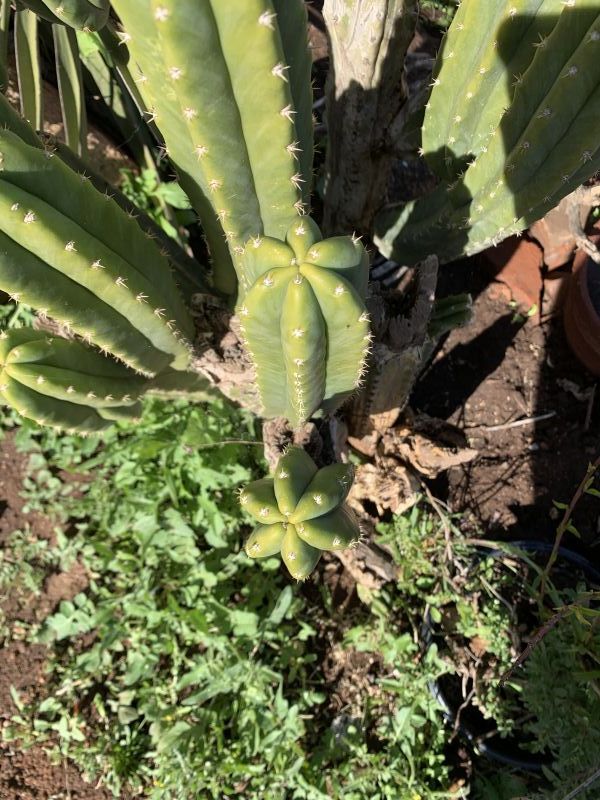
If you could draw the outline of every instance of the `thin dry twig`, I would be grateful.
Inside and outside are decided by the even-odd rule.
[[[558,414],[555,410],[544,414],[531,417],[523,418],[510,422],[491,426],[481,425],[465,428],[462,430],[484,430],[488,432],[499,431],[510,429],[530,424],[534,424],[538,422],[553,418]]]
[[[516,669],[524,663],[534,649],[547,634],[551,630],[572,610],[571,606],[564,606],[547,621],[533,636],[523,651],[505,672],[501,676],[498,683],[499,687],[503,687],[506,682],[513,674]]]
[[[600,777],[600,767],[593,773],[578,786],[562,799],[565,800],[572,800],[580,794],[586,789],[590,788]]]

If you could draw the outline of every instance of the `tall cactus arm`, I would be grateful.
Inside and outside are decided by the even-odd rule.
[[[116,0],[114,5],[125,27],[128,45],[143,74],[142,91],[152,109],[184,187],[202,219],[215,265],[216,286],[231,285],[222,254],[225,239],[239,275],[243,246],[250,237],[265,234],[282,239],[299,209],[303,176],[298,172],[296,114],[277,18],[271,0],[229,3],[158,0]]]
[[[308,33],[306,3],[286,0],[272,0],[277,17],[286,62],[289,66],[288,76],[296,115],[295,119],[297,142],[292,142],[289,151],[297,160],[304,182],[302,186],[303,202],[308,207],[310,203],[311,188],[312,184],[314,139],[312,110],[313,98],[311,81],[312,61],[308,44]]]
[[[283,239],[290,224],[297,215],[296,204],[301,201],[303,177],[299,174],[293,145],[298,139],[295,120],[299,110],[294,106],[289,74],[289,66],[286,62],[278,22],[280,14],[267,25],[267,18],[275,12],[271,0],[240,0],[227,4],[215,0],[211,3],[225,62],[230,76],[233,93],[239,114],[262,224],[260,231],[248,231],[248,235],[264,232],[267,236]],[[304,25],[299,32],[300,36],[306,36]],[[288,3],[292,9],[298,5],[293,1]],[[283,17],[288,12],[282,9]]]
[[[452,182],[464,168],[466,163],[488,142],[498,124],[498,110],[510,106],[514,76],[523,75],[533,59],[537,48],[549,34],[562,7],[561,0],[517,0],[508,7],[508,25],[506,3],[462,3],[456,13],[456,21],[449,29],[433,74],[433,84],[443,86],[445,90],[433,92],[428,104],[427,117],[422,130],[422,143],[428,161],[436,172]],[[473,37],[473,45],[464,47],[467,37]],[[487,30],[495,32],[493,37],[480,34]]]
[[[206,174],[204,158],[208,155],[208,144],[194,138],[191,126],[204,102],[200,94],[191,105],[178,99],[175,83],[166,87],[168,66],[159,43],[157,25],[165,17],[161,12],[152,10],[150,0],[114,0],[113,5],[126,29],[122,35],[139,69],[138,85],[146,106],[165,139],[167,151],[176,168],[180,182],[201,219],[214,266],[214,284],[217,290],[229,295],[236,293],[236,278],[232,258],[223,227],[209,198],[210,192],[208,184],[213,178]],[[170,9],[164,8],[168,18]],[[231,249],[239,246],[232,242]]]
[[[27,9],[15,12],[14,21],[14,35],[17,71],[19,86],[19,93],[22,116],[37,130],[41,130],[43,126],[43,101],[42,84],[38,38],[38,18],[33,12]]]
[[[600,166],[600,147],[595,128],[600,112],[600,10],[593,0],[561,4],[558,12],[538,24],[545,32],[524,72],[511,81],[510,102],[506,108],[483,108],[480,113],[495,122],[489,137],[475,152],[464,173],[450,185],[442,185],[429,195],[403,207],[382,212],[377,222],[376,242],[385,255],[407,261],[417,260],[433,250],[444,261],[475,253],[500,241],[508,235],[518,233],[553,207],[566,195],[591,176]],[[426,117],[426,129],[435,124],[437,111],[451,105],[459,109],[457,118],[468,117],[468,107],[462,94],[453,97],[451,77],[454,69],[446,58],[439,68]],[[465,52],[481,39],[481,33],[460,26],[470,2],[464,2],[450,29],[455,40],[462,43],[461,52]],[[500,43],[510,41],[509,33],[516,20],[511,2],[502,5],[504,15],[501,23],[487,32],[485,36]],[[481,94],[481,103],[499,94],[492,86],[488,94]],[[532,21],[519,29],[529,42]],[[513,43],[507,57],[510,61],[519,50]],[[545,2],[539,6],[547,11],[549,5]]]
[[[67,145],[79,155],[85,154],[87,139],[87,120],[85,110],[85,102],[77,37],[74,29],[57,25],[52,26],[54,43],[59,94],[66,141]]]
[[[41,315],[48,315],[89,343],[94,343],[102,350],[110,352],[134,370],[151,375],[163,370],[169,363],[168,355],[154,349],[146,338],[120,314],[82,285],[71,280],[60,272],[51,272],[46,262],[37,258],[0,231],[0,287],[16,300],[37,308]]]
[[[30,329],[17,329],[0,333],[0,396],[24,416],[39,423],[85,433],[100,431],[108,427],[111,419],[140,412],[137,398],[144,391],[145,381],[134,376],[129,370],[79,342],[47,337],[44,333]]]
[[[51,140],[47,147],[52,147],[52,152],[59,156],[71,171],[81,176],[82,181],[86,175],[99,193],[105,196],[112,196],[114,200],[125,213],[108,222],[118,224],[119,241],[127,242],[130,233],[119,226],[125,224],[128,229],[131,225],[130,219],[125,223],[125,216],[134,217],[148,239],[154,239],[162,254],[172,262],[176,273],[175,279],[181,281],[185,297],[195,292],[209,292],[210,287],[205,276],[205,270],[190,256],[149,217],[142,213],[117,189],[113,187],[81,158],[63,143]],[[17,135],[24,143],[42,150],[42,142],[33,129],[12,107],[4,96],[0,94],[0,127],[5,128]],[[148,273],[149,278],[154,282],[158,280],[161,290],[168,294],[174,291],[167,274],[166,263],[164,268],[156,264],[156,247],[145,243],[142,261],[148,268],[155,265]],[[188,327],[181,328],[188,334]],[[179,302],[178,293],[174,299]]]
[[[124,367],[79,342],[70,341],[54,337],[49,338],[36,331],[27,331],[31,340],[16,344],[4,359],[4,369],[8,376],[31,389],[57,399],[85,405],[92,405],[97,408],[107,408],[134,404],[144,392],[147,381],[134,375]],[[9,341],[13,338],[9,333]]]
[[[0,203],[3,208],[1,227],[5,236],[6,257],[0,260],[0,285],[13,292],[24,291],[13,285],[25,282],[25,291],[44,295],[44,289],[32,284],[42,262],[46,264],[46,285],[49,277],[48,267],[67,278],[71,290],[64,298],[70,298],[77,285],[95,297],[94,306],[102,310],[99,315],[90,318],[85,328],[93,341],[97,324],[109,332],[109,339],[98,343],[142,372],[154,373],[170,362],[174,368],[185,369],[189,359],[189,348],[184,338],[191,329],[191,322],[171,277],[168,262],[141,230],[110,198],[100,195],[89,183],[70,171],[60,160],[25,144],[9,131],[1,131],[0,150],[3,156],[3,170],[0,174]],[[127,331],[136,330],[146,341],[146,359],[136,348],[137,337],[132,337],[133,349],[129,349]],[[24,257],[22,275],[15,276],[13,266],[17,252]],[[108,319],[114,320],[115,312],[120,319],[112,335]],[[68,319],[66,299],[59,320]],[[48,303],[39,307],[51,309]]]
[[[0,396],[22,416],[36,422],[41,425],[84,434],[97,433],[110,427],[111,423],[100,415],[98,411],[89,407],[66,402],[42,395],[9,378],[3,379],[4,371],[0,373]]]
[[[9,33],[11,5],[10,0],[0,0],[0,93],[6,92],[8,84],[8,55]]]

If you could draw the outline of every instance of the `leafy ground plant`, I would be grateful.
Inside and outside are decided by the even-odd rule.
[[[341,608],[330,575],[335,574],[333,556],[324,556],[325,569],[302,586],[290,584],[276,557],[253,566],[242,549],[253,523],[241,514],[236,491],[264,471],[254,417],[223,402],[199,405],[150,400],[140,424],[121,423],[105,434],[103,444],[18,421],[13,411],[2,412],[1,427],[29,457],[30,470],[24,484],[27,508],[55,517],[58,533],[55,545],[33,541],[26,531],[14,533],[0,568],[0,596],[17,580],[32,597],[41,590],[47,570],[66,570],[77,560],[88,574],[88,587],[42,622],[4,624],[1,636],[48,643],[48,695],[30,704],[13,691],[14,721],[3,735],[24,745],[41,740],[59,756],[72,757],[88,776],[110,788],[117,797],[132,791],[156,799],[244,797],[271,800],[338,798],[392,800],[467,796],[468,774],[456,771],[456,740],[429,688],[456,667],[451,657],[420,645],[422,621],[427,612],[438,626],[450,621],[466,642],[485,641],[490,680],[481,688],[480,701],[509,732],[516,724],[515,712],[495,690],[497,679],[515,657],[511,613],[496,595],[507,590],[493,559],[482,559],[473,573],[473,544],[440,505],[422,505],[380,527],[379,540],[398,566],[398,580],[374,592],[360,587]],[[475,758],[474,796],[503,800],[536,792],[561,799],[576,778],[579,786],[594,768],[598,634],[595,616],[573,614],[552,632],[511,681],[528,716],[527,728],[550,757],[547,775],[551,790],[536,780],[485,767]],[[557,731],[555,705],[575,710]],[[13,305],[3,318],[28,322]]]
[[[36,467],[46,467],[30,478],[27,501],[69,519],[76,530],[58,540],[53,555],[65,565],[78,558],[90,576],[87,589],[59,607],[43,624],[30,628],[29,637],[49,644],[49,693],[41,702],[26,706],[17,695],[14,723],[4,735],[25,742],[46,741],[119,796],[123,791],[139,791],[151,799],[244,797],[270,800],[342,798],[384,800],[456,797],[444,755],[447,738],[439,708],[427,689],[429,681],[445,668],[433,652],[423,661],[393,589],[372,604],[356,602],[343,612],[335,606],[329,585],[312,581],[302,587],[291,585],[274,557],[253,565],[241,548],[252,522],[241,518],[235,489],[260,473],[260,448],[251,416],[218,402],[207,415],[203,406],[151,401],[139,426],[122,425],[107,435],[102,450],[93,442],[24,425],[17,432],[18,445],[34,454]],[[48,473],[70,466],[79,476],[76,495],[69,499],[61,485],[46,481]],[[346,697],[343,712],[331,705],[336,690]],[[335,680],[327,664],[346,664]]]

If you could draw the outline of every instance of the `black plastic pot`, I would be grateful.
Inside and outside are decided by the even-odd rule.
[[[493,721],[487,720],[478,712],[482,720],[474,719],[474,713],[468,721],[462,714],[457,729],[462,739],[476,752],[494,761],[531,773],[541,773],[550,760],[549,756],[529,754],[521,748],[525,741],[515,737],[502,737],[498,734],[483,738],[489,735],[487,728],[493,728]],[[571,570],[576,567],[592,587],[600,588],[600,571],[581,555],[566,548],[560,547],[554,570],[561,568]],[[448,693],[439,679],[428,684],[430,692],[442,708],[447,721],[451,726],[455,726],[459,707],[452,703]],[[549,556],[552,551],[552,544],[531,540],[521,540],[509,543],[513,547],[533,555]],[[437,631],[429,613],[425,617],[421,630],[421,637],[425,650],[429,649],[436,639],[443,638]],[[480,558],[506,556],[506,551],[479,548]],[[518,553],[510,553],[514,558],[518,558]]]

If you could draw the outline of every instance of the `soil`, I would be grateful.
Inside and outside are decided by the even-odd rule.
[[[3,743],[0,738],[0,800],[110,800],[111,794],[86,782],[75,766],[66,759],[57,764],[52,762],[43,747],[37,746],[25,750],[18,744]],[[9,537],[16,530],[28,531],[32,537],[53,540],[56,521],[36,512],[24,512],[24,501],[20,495],[27,468],[28,457],[16,449],[12,435],[8,433],[0,443],[0,548],[10,555]],[[17,711],[11,695],[12,686],[25,703],[44,696],[46,647],[42,645],[31,645],[17,639],[0,648],[0,727],[6,726]],[[13,628],[13,635],[17,636],[25,630],[19,624],[43,620],[63,600],[71,599],[86,587],[88,581],[84,568],[76,562],[68,572],[50,574],[46,579],[42,593],[33,602],[17,583],[6,597],[0,598],[0,609]]]
[[[597,458],[600,411],[595,393],[596,381],[576,360],[567,346],[560,313],[561,299],[555,297],[553,314],[527,316],[526,308],[513,308],[505,286],[492,280],[482,258],[442,267],[440,275],[440,294],[470,291],[474,296],[474,315],[470,325],[452,332],[442,344],[428,369],[421,377],[410,400],[413,408],[454,423],[465,431],[470,445],[481,453],[474,462],[451,469],[433,488],[438,497],[447,498],[452,510],[464,513],[478,530],[499,538],[553,540],[559,514],[552,501],[569,502],[591,461]],[[569,534],[563,543],[597,557],[600,545],[598,507],[592,498],[583,498],[576,510],[574,520],[582,541]],[[508,427],[511,423],[525,420],[524,424]]]

